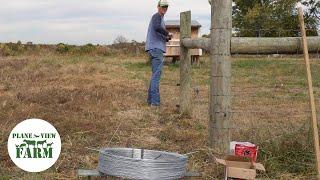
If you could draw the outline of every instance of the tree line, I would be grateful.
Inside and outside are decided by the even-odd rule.
[[[249,37],[279,37],[277,36],[286,37],[293,37],[301,35],[299,29],[300,29],[298,16],[297,5],[300,2],[305,8],[304,14],[305,18],[305,22],[307,30],[307,35],[312,36],[318,36],[319,23],[320,19],[320,1],[316,0],[234,0],[233,11],[233,23],[234,33],[236,36]]]

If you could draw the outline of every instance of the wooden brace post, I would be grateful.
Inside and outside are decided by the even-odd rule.
[[[188,12],[182,12],[180,15],[180,40],[181,38],[180,45],[180,114],[184,116],[190,116],[192,112],[191,93],[191,57],[189,49],[182,44],[182,40],[185,38],[191,38],[191,11],[186,11]]]

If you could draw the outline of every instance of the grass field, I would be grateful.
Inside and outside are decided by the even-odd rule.
[[[108,146],[115,147],[133,147],[178,152],[183,154],[195,151],[200,151],[190,156],[189,163],[189,170],[203,173],[203,179],[212,179],[220,177],[223,173],[222,168],[216,165],[214,161],[214,153],[207,145],[208,100],[209,78],[209,62],[208,58],[203,58],[201,64],[193,66],[192,74],[193,78],[192,87],[200,88],[199,94],[193,93],[193,113],[192,118],[180,117],[176,108],[179,97],[179,66],[168,63],[164,68],[161,84],[162,107],[159,112],[152,111],[146,104],[146,98],[147,88],[149,84],[150,68],[144,57],[134,57],[130,58],[122,56],[116,57],[90,56],[39,55],[41,56],[21,56],[0,58],[0,65],[0,179],[22,178],[27,179],[75,179],[77,168],[97,168],[98,154],[84,147],[99,148]],[[309,130],[310,112],[308,105],[307,84],[303,59],[238,58],[232,60],[232,125],[232,140],[252,142],[260,146],[258,161],[263,163],[268,171],[259,174],[259,177],[283,179],[312,179],[315,171],[312,136]],[[6,144],[7,138],[12,128],[18,123],[26,118],[40,118],[51,122],[58,130],[62,139],[62,151],[59,159],[54,166],[45,172],[31,175],[20,170],[12,163],[7,153]],[[317,105],[319,99],[320,75],[319,70],[320,66],[319,60],[312,60],[312,67]],[[111,142],[111,137],[120,124],[119,130]]]

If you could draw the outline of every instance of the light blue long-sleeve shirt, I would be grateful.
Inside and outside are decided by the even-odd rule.
[[[153,15],[149,24],[145,49],[145,51],[148,51],[156,48],[162,50],[165,54],[166,50],[166,40],[169,33],[167,30],[166,31],[163,15],[162,17],[159,13],[157,13]]]

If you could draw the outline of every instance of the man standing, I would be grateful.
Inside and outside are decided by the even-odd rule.
[[[158,12],[153,15],[149,25],[145,49],[148,53],[151,60],[152,70],[152,74],[149,88],[148,92],[148,96],[147,103],[152,106],[156,106],[156,107],[160,106],[160,96],[159,85],[161,77],[162,70],[164,58],[163,54],[166,52],[166,42],[172,38],[172,34],[167,31],[165,27],[164,20],[164,16],[166,13],[169,5],[167,0],[159,0],[158,5]]]

